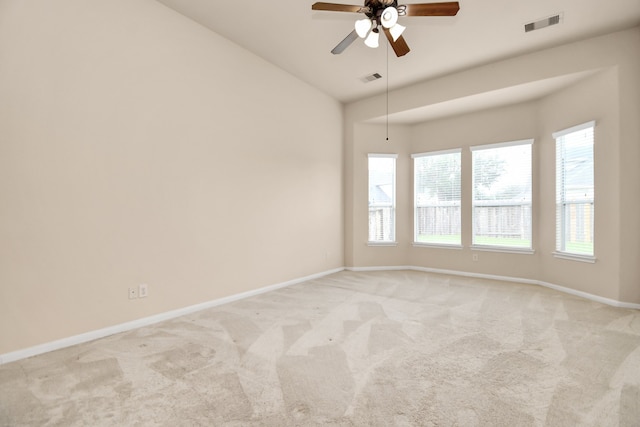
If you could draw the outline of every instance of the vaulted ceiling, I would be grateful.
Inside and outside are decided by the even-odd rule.
[[[236,0],[227,2],[204,0],[157,0],[178,12],[210,29],[341,101],[348,102],[384,92],[388,84],[391,89],[509,57],[640,24],[640,0],[482,0],[459,0],[460,10],[456,17],[401,17],[399,22],[407,27],[403,35],[412,51],[398,59],[383,38],[378,49],[367,48],[359,38],[340,55],[330,54],[331,49],[352,31],[355,20],[364,17],[355,13],[311,11],[314,0],[280,0],[276,2],[248,0]],[[561,24],[530,32],[524,32],[524,24],[561,13]],[[361,78],[378,72],[383,78],[365,84]],[[335,3],[356,4],[361,3],[334,0]],[[248,70],[246,78],[259,78]],[[411,0],[409,4],[429,1]]]

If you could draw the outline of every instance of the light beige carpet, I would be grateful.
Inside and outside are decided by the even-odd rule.
[[[364,273],[343,272],[123,334],[0,366],[0,425],[121,426],[146,425],[185,426],[316,426],[640,426],[640,311],[618,309],[535,286],[405,271]]]

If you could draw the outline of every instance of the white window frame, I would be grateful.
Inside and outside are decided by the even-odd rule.
[[[414,195],[413,214],[414,218],[413,231],[413,246],[420,247],[432,247],[452,249],[462,249],[462,225],[461,225],[460,236],[460,241],[456,243],[447,243],[421,242],[417,240],[418,226],[418,190],[416,160],[425,157],[431,157],[450,154],[458,154],[461,156],[462,148],[457,148],[455,149],[444,150],[412,154],[411,156],[413,160],[413,180],[414,184],[413,191]],[[459,207],[459,215],[458,222],[461,224],[462,217],[461,211],[462,207],[462,196],[457,206]],[[460,173],[462,176],[462,164],[460,164]],[[461,195],[462,179],[461,181],[459,190]]]
[[[595,250],[595,224],[592,231],[593,235],[593,249],[592,254],[584,254],[569,252],[561,248],[566,248],[566,243],[564,240],[566,225],[561,219],[559,212],[564,212],[564,210],[560,205],[565,205],[568,203],[559,195],[559,186],[560,160],[557,155],[559,139],[569,134],[591,128],[593,129],[592,151],[593,159],[593,168],[595,169],[595,133],[596,121],[591,121],[552,133],[555,142],[556,150],[556,201],[555,205],[556,209],[556,248],[552,255],[558,258],[589,263],[596,263]],[[593,207],[592,216],[595,217],[595,193],[591,199]],[[592,184],[595,192],[595,170],[594,172],[594,180]]]
[[[529,203],[531,212],[531,221],[529,233],[530,238],[529,247],[515,247],[503,245],[480,244],[474,243],[476,238],[476,231],[475,210],[476,204],[474,190],[472,184],[472,193],[471,197],[472,211],[472,243],[470,248],[474,250],[496,252],[500,252],[524,254],[534,254],[533,245],[533,188],[531,190],[531,199]],[[525,139],[519,140],[474,146],[469,147],[471,152],[484,150],[491,149],[527,145],[531,145],[531,174],[533,175],[533,148],[534,139]],[[472,182],[475,178],[475,164],[472,164],[471,172],[472,174]],[[533,177],[531,175],[531,184],[533,187]]]
[[[397,187],[396,183],[397,179],[397,162],[398,154],[393,154],[369,153],[367,156],[367,190],[368,199],[367,204],[368,208],[367,227],[367,244],[370,246],[397,246],[396,220],[396,199]],[[370,224],[371,207],[369,204],[370,197],[369,192],[370,187],[369,184],[370,179],[369,170],[369,162],[371,158],[384,158],[393,159],[392,190],[392,195],[390,205],[378,205],[378,207],[385,207],[390,208],[391,218],[391,239],[387,240],[370,240],[371,232],[369,228]]]

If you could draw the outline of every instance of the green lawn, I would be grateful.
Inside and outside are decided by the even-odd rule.
[[[495,237],[479,236],[475,238],[474,245],[500,246],[512,247],[525,248],[531,248],[531,243],[528,239],[514,238],[503,238]]]
[[[480,236],[476,238],[474,244],[478,245],[497,246],[515,247],[522,248],[530,248],[530,243],[527,239],[507,238],[485,237]],[[420,243],[447,244],[452,244],[461,245],[461,235],[428,235],[424,234],[417,237],[417,242]]]
[[[425,243],[442,244],[461,245],[461,235],[420,235],[416,238],[418,243]]]
[[[593,255],[593,242],[565,242],[565,252],[584,255]]]
[[[527,239],[511,238],[504,238],[477,236],[474,245],[498,246],[520,248],[530,248],[530,243]],[[457,245],[461,244],[461,235],[428,235],[424,234],[418,236],[416,242],[419,243],[424,243]],[[565,252],[569,253],[589,255],[593,255],[593,242],[566,242]]]

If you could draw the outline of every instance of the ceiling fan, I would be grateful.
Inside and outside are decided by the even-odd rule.
[[[379,44],[379,34],[381,29],[398,57],[406,55],[410,50],[402,35],[405,27],[397,23],[399,16],[455,16],[459,10],[459,2],[448,2],[398,5],[397,0],[365,0],[364,6],[348,5],[332,3],[317,2],[312,5],[312,10],[361,13],[367,16],[355,22],[355,29],[330,52],[334,54],[340,54],[355,40],[359,37],[365,39],[364,44],[375,49]]]

